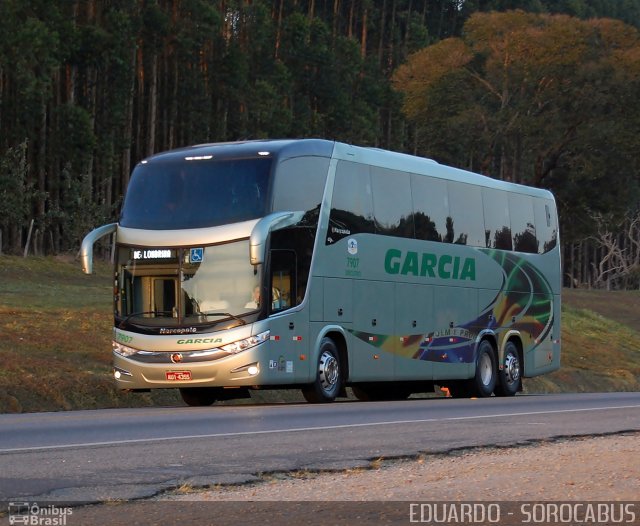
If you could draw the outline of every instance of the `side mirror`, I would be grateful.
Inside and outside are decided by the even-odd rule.
[[[118,223],[112,223],[96,228],[85,236],[82,242],[80,254],[82,269],[85,274],[93,274],[93,247],[96,241],[105,236],[115,232]]]
[[[250,263],[253,265],[264,264],[266,243],[270,232],[274,230],[294,225],[300,222],[304,215],[304,212],[275,212],[260,219],[253,229],[250,236]]]

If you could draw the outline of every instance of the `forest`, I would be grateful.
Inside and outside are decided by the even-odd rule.
[[[493,177],[551,189],[559,205],[565,286],[640,289],[640,0],[227,0],[1,0],[0,5],[0,254],[75,254],[84,235],[94,227],[116,220],[132,167],[151,153],[198,143],[252,139],[317,137],[411,153]]]

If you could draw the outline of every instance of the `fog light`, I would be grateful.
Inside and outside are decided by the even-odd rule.
[[[117,381],[118,380],[122,378],[124,376],[133,377],[132,373],[126,370],[115,367],[114,368],[114,373],[113,371],[114,377]]]
[[[247,371],[249,375],[253,376],[258,374],[259,369],[258,368],[258,367],[254,365],[249,367],[248,367]]]

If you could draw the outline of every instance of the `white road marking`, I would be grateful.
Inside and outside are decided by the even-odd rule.
[[[403,424],[413,424],[495,418],[514,417],[553,414],[571,413],[635,408],[640,410],[640,405],[626,405],[622,406],[615,406],[528,412],[511,413],[423,419],[413,420],[400,420],[324,426],[296,428],[275,429],[271,430],[234,432],[193,435],[181,435],[166,437],[114,440],[109,441],[51,445],[0,449],[0,454],[61,449],[68,449],[101,446],[108,446],[195,439],[230,437],[254,435],[260,435],[342,429]]]

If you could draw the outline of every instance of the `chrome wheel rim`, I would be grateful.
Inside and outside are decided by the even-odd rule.
[[[509,352],[505,358],[504,369],[504,374],[507,385],[512,385],[518,381],[520,377],[520,367],[518,357]]]
[[[338,382],[339,372],[339,365],[334,355],[328,351],[322,353],[319,363],[319,378],[321,387],[325,392],[329,392],[333,390]]]

